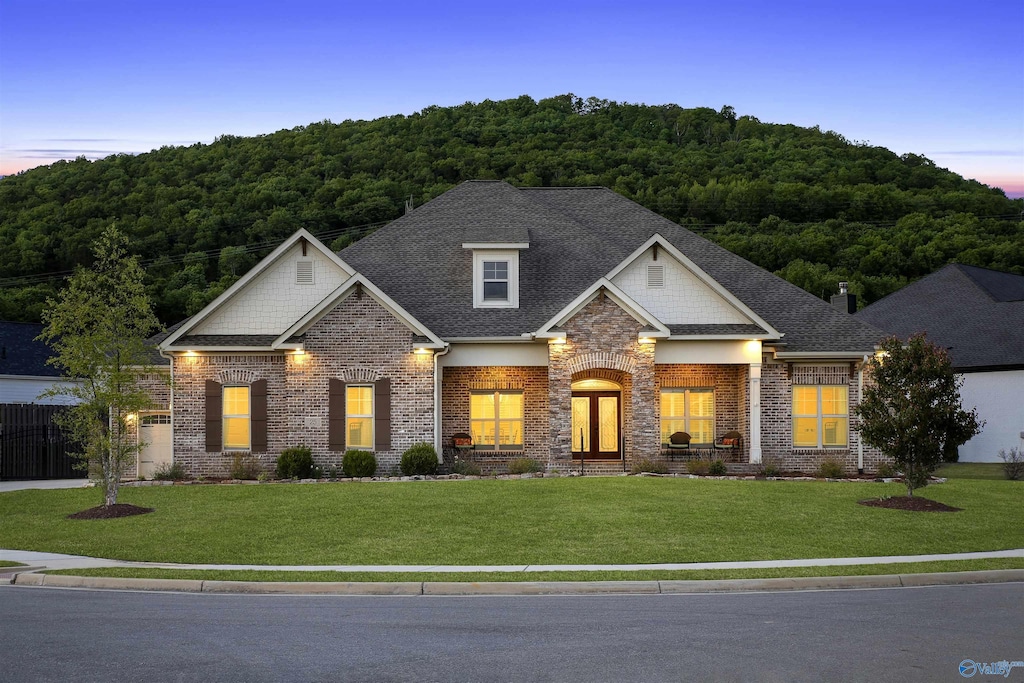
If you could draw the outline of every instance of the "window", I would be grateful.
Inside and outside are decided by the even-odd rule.
[[[507,261],[483,261],[483,301],[488,302],[508,302],[509,286],[508,278],[509,266]]]
[[[506,250],[478,249],[474,251],[473,292],[475,308],[518,308],[518,294],[519,252],[515,250]]]
[[[710,444],[714,442],[714,391],[709,388],[673,388],[661,390],[661,431],[662,443],[668,443],[671,435],[677,432],[685,432],[691,435],[691,444]]]
[[[492,391],[494,392],[472,392],[470,400],[470,431],[476,448],[488,450],[510,450],[523,448],[523,425],[524,403],[522,392]]]
[[[793,402],[792,417],[793,445],[800,448],[843,447],[848,446],[848,386],[810,386],[798,385],[793,387]]]
[[[251,437],[250,386],[224,386],[223,391],[223,445],[225,449],[236,450],[251,449]]]
[[[373,449],[374,421],[373,417],[374,395],[374,389],[372,385],[347,385],[346,390],[346,408],[345,412],[346,428],[346,442],[349,448]]]

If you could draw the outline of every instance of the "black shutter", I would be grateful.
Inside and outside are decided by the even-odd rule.
[[[375,440],[375,451],[391,450],[391,400],[390,379],[384,378],[377,381],[374,386],[374,418]]]
[[[252,383],[250,388],[251,430],[251,450],[255,452],[264,453],[268,451],[268,424],[267,380],[263,379]]]
[[[338,379],[329,379],[328,434],[328,450],[333,451],[344,451],[346,438],[345,417],[346,386],[344,382]]]
[[[222,452],[222,384],[212,380],[207,380],[205,384],[206,416],[206,442],[205,446],[207,452]]]

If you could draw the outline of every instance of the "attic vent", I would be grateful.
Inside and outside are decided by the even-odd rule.
[[[296,263],[296,284],[305,285],[310,285],[314,284],[313,260],[298,260]]]
[[[648,264],[647,269],[647,288],[664,288],[665,280],[665,271],[663,265]]]

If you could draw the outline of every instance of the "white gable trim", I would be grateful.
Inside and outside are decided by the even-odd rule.
[[[299,229],[218,297],[169,336],[158,347],[162,349],[166,349],[199,325],[227,303],[278,260],[293,246],[303,239],[311,246],[319,250],[327,259],[335,264],[350,278],[356,273],[351,267],[310,233],[304,229]]]
[[[293,343],[289,344],[285,341],[294,335],[302,334],[337,305],[353,293],[359,285],[381,305],[416,334],[427,337],[431,343],[423,344],[420,348],[440,349],[445,347],[445,343],[396,302],[361,274],[357,273],[347,280],[281,335],[271,344],[274,349],[300,348],[300,345]]]
[[[742,315],[765,330],[773,338],[780,338],[784,335],[777,330],[687,257],[673,245],[659,234],[656,233],[604,277],[604,279],[611,280],[631,265],[656,244],[675,259],[703,283],[724,299]]]
[[[659,338],[666,338],[670,337],[670,331],[664,324],[611,282],[608,278],[601,278],[592,285],[541,327],[534,335],[539,338],[564,338],[564,332],[553,331],[554,328],[563,324],[577,314],[603,290],[620,307],[641,323],[655,328],[656,332],[644,333],[644,337]]]

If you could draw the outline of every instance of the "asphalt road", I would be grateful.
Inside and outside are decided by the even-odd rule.
[[[262,596],[146,593],[0,587],[0,681],[240,681],[961,681],[960,661],[1024,660],[1024,583],[900,589],[743,594],[564,597],[440,597]],[[1014,669],[1008,678],[975,675],[972,680],[1024,681],[1024,669]]]

